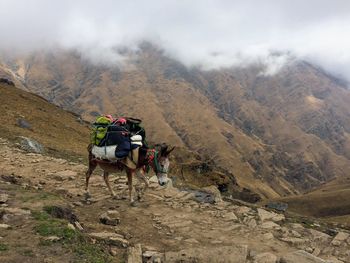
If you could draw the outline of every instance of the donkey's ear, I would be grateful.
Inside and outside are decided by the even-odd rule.
[[[173,147],[169,150],[168,149],[165,153],[165,156],[168,156],[175,148],[175,146]]]
[[[161,152],[161,156],[166,156],[167,151],[168,147],[165,143],[162,143],[161,146],[161,150],[160,150]]]

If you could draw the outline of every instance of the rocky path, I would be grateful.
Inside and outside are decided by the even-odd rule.
[[[197,202],[193,193],[171,187],[161,188],[154,181],[141,202],[135,207],[130,206],[126,198],[127,194],[126,178],[122,174],[109,177],[118,195],[116,199],[111,198],[101,176],[96,171],[91,179],[90,200],[84,197],[85,165],[38,154],[28,153],[10,146],[5,140],[0,140],[0,202],[2,206],[0,216],[0,241],[5,242],[10,236],[7,231],[14,231],[14,235],[21,230],[20,226],[12,224],[4,215],[12,213],[10,209],[23,209],[20,202],[11,199],[13,195],[6,186],[18,183],[21,189],[30,189],[37,192],[50,193],[60,197],[52,201],[44,198],[31,203],[31,207],[41,207],[48,204],[68,206],[77,217],[78,222],[72,222],[72,228],[89,236],[92,242],[107,244],[115,262],[125,261],[130,262],[256,262],[264,263],[275,262],[295,263],[312,262],[350,262],[350,236],[346,230],[336,229],[327,232],[318,225],[307,222],[301,223],[295,220],[265,209],[241,205],[221,200],[220,195],[213,187],[202,190],[214,195],[216,202],[212,204]],[[46,254],[46,262],[67,262]],[[30,217],[30,213],[20,210],[25,213],[22,223]],[[27,262],[42,262],[40,256],[37,260]]]

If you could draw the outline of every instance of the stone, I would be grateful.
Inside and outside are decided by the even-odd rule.
[[[252,262],[257,263],[276,263],[277,261],[277,256],[271,253],[267,252],[266,253],[262,253],[257,255],[254,257],[254,261]]]
[[[6,224],[0,224],[0,229],[9,229],[10,227],[10,225]]]
[[[279,239],[290,244],[294,246],[298,246],[306,243],[308,241],[305,239],[301,238],[289,237],[285,237],[287,238],[283,238]]]
[[[334,238],[331,243],[333,245],[337,246],[341,245],[341,243],[345,241],[349,236],[349,234],[344,232],[339,232]]]
[[[127,263],[142,263],[142,253],[141,244],[137,244],[133,247],[129,247],[127,251]]]
[[[285,219],[285,216],[281,214],[273,213],[275,212],[270,212],[260,208],[257,208],[259,217],[262,222],[267,220],[271,220],[275,222],[277,222],[281,221]]]
[[[268,222],[263,222],[260,226],[260,228],[267,229],[281,229],[281,227],[277,224],[271,221],[266,221]]]
[[[325,262],[328,263],[344,263],[344,261],[340,260],[335,257],[330,257],[326,259]]]
[[[247,226],[249,226],[251,228],[255,228],[257,225],[257,223],[255,219],[253,218],[249,220],[248,219]]]
[[[102,214],[101,214],[99,218],[99,220],[102,224],[114,226],[118,225],[120,222],[119,213],[115,214],[106,212]]]
[[[236,209],[236,213],[241,214],[248,214],[251,210],[251,208],[244,206],[240,206],[240,207]]]
[[[75,228],[73,224],[69,223],[67,225],[68,228],[75,231]]]
[[[211,186],[205,187],[200,189],[201,192],[207,193],[212,195],[214,200],[214,203],[218,203],[222,201],[222,199],[221,194],[219,190],[216,186],[212,185]]]
[[[6,203],[8,200],[9,195],[7,194],[0,194],[0,204]]]
[[[183,241],[189,243],[194,244],[199,244],[199,240],[198,242],[197,240],[193,238],[190,238]]]
[[[294,230],[290,230],[290,234],[294,237],[301,238],[302,236],[300,233]]]
[[[17,119],[17,125],[22,128],[27,129],[31,129],[31,125],[27,120],[20,118],[21,119]]]
[[[281,263],[326,263],[326,261],[311,254],[307,252],[302,250],[297,250],[299,251],[292,252],[282,256],[280,262]]]
[[[162,261],[162,254],[159,252],[151,250],[153,251],[146,250],[148,251],[146,251],[142,254],[143,260],[143,262],[152,263],[158,262],[161,263]]]
[[[224,216],[224,220],[227,221],[238,221],[238,219],[236,215],[235,216],[234,212],[229,212],[223,215]]]
[[[269,202],[270,203],[266,204],[266,207],[271,209],[275,209],[275,210],[284,212],[288,209],[288,205],[287,203],[277,202]]]
[[[17,216],[27,216],[31,214],[31,211],[29,210],[18,208],[4,208],[3,210],[7,213]]]
[[[60,240],[61,238],[57,236],[49,236],[44,239],[51,242],[56,242]]]
[[[313,251],[312,253],[314,256],[318,256],[321,252],[321,250],[320,249],[316,247]]]
[[[121,247],[127,247],[128,245],[128,241],[123,238],[124,237],[120,235],[115,233],[109,232],[100,232],[96,233],[90,233],[89,236],[95,239],[103,242],[107,244],[116,246]]]
[[[25,151],[32,153],[37,153],[41,154],[44,153],[44,147],[38,142],[37,141],[30,138],[25,137],[21,136],[17,137],[20,139],[20,148]]]
[[[115,247],[111,247],[110,250],[110,254],[113,256],[117,256],[118,255],[118,251]]]
[[[175,252],[166,252],[164,258],[165,256],[164,262],[170,263],[185,262],[190,262],[213,263],[211,262],[220,263],[239,263],[246,262],[248,254],[248,247],[245,245],[231,245],[233,246],[210,247],[210,249],[204,248],[190,248],[182,250]]]
[[[330,240],[331,236],[329,235],[314,229],[308,229],[308,231],[311,235],[313,240],[323,242],[328,242]]]
[[[341,241],[337,240],[334,240],[330,243],[334,246],[340,246],[341,245]]]
[[[267,233],[263,234],[263,239],[268,240],[270,240],[274,238],[274,235],[273,234],[269,232],[270,233]]]

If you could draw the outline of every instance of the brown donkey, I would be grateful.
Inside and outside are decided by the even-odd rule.
[[[89,180],[91,175],[98,165],[103,171],[103,177],[106,184],[113,198],[116,194],[112,189],[109,183],[108,177],[110,173],[125,170],[127,175],[128,181],[128,185],[130,202],[133,203],[133,190],[132,179],[134,175],[138,173],[140,179],[144,181],[145,185],[145,190],[148,188],[149,184],[148,180],[145,175],[145,170],[152,168],[156,175],[157,176],[159,185],[163,186],[167,184],[168,180],[167,176],[170,162],[168,156],[173,151],[175,147],[174,147],[169,150],[167,145],[163,144],[154,148],[140,148],[138,161],[136,167],[136,169],[132,169],[127,166],[120,160],[114,161],[114,162],[103,160],[97,159],[92,153],[92,149],[93,145],[91,143],[88,147],[89,157],[88,155],[89,165],[86,175],[86,183],[85,190],[87,195],[89,196]]]

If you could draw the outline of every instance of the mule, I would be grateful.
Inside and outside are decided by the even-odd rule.
[[[148,188],[149,184],[147,177],[145,175],[145,171],[151,168],[155,173],[157,177],[159,185],[163,186],[167,184],[168,180],[168,172],[170,163],[168,158],[170,153],[174,150],[175,146],[169,150],[167,145],[163,144],[154,148],[140,148],[138,161],[136,165],[136,169],[132,169],[127,166],[119,160],[113,162],[99,159],[95,158],[92,153],[92,149],[93,145],[91,143],[88,147],[89,156],[88,157],[88,169],[86,173],[86,179],[85,190],[87,195],[90,196],[89,189],[89,180],[93,172],[98,165],[103,171],[103,177],[106,185],[112,197],[115,197],[116,195],[109,183],[109,178],[108,180],[109,173],[125,170],[127,175],[128,181],[128,186],[130,203],[133,204],[134,203],[133,194],[133,189],[132,180],[136,173],[140,178],[145,184],[144,192]]]

